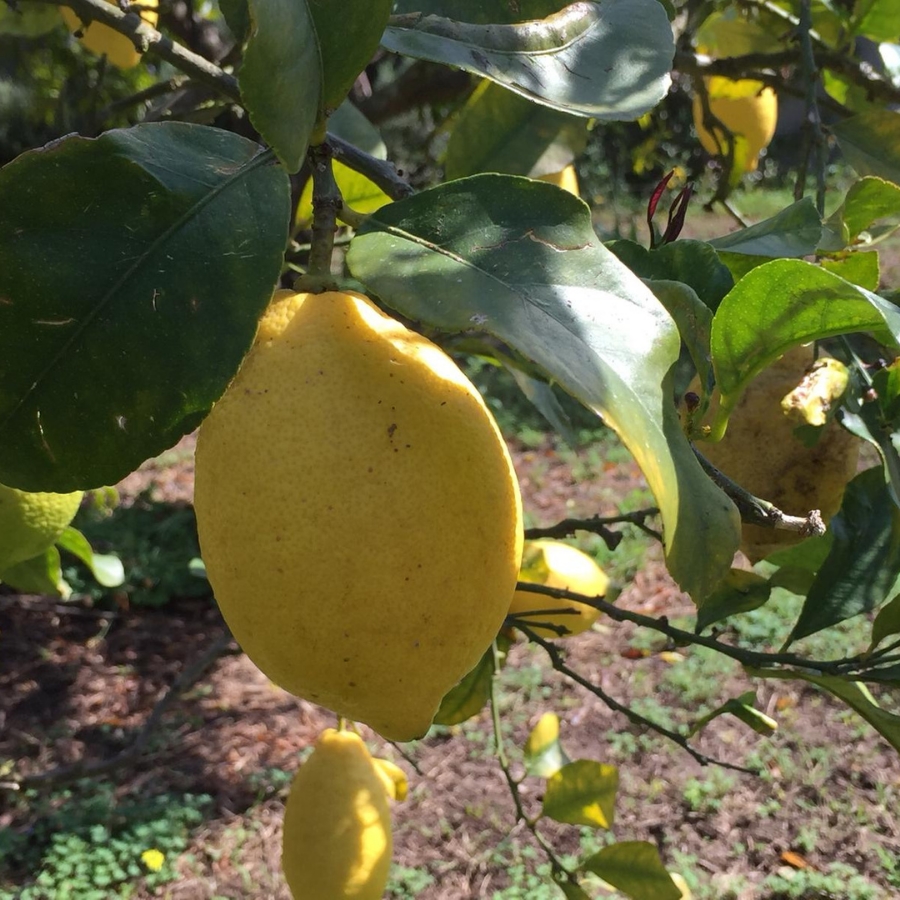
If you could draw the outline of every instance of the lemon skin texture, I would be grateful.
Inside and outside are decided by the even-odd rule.
[[[733,135],[742,137],[746,142],[745,170],[749,172],[757,168],[759,154],[771,141],[776,129],[778,110],[777,96],[772,89],[752,80],[731,81],[718,75],[706,79],[710,110]],[[702,101],[699,94],[695,94],[693,101],[693,118],[699,141],[705,150],[712,155],[726,155],[728,146],[727,136],[717,130],[715,134],[704,127]]]
[[[515,588],[522,545],[521,501],[508,450],[478,392],[440,348],[378,310],[366,297],[355,293],[295,294],[279,292],[262,320],[257,339],[231,386],[200,428],[196,454],[195,504],[202,555],[221,611],[244,651],[269,678],[293,693],[368,725],[390,740],[405,741],[425,734],[445,693],[475,666],[502,624]]]
[[[28,492],[0,485],[0,572],[42,553],[54,544],[74,517],[84,494],[80,491],[67,494]]]
[[[387,883],[392,851],[392,839],[387,794],[367,749],[357,734],[328,729],[320,736],[311,755],[300,768],[291,787],[285,809],[282,850],[282,868],[294,900],[381,900]]]
[[[72,31],[84,31],[80,41],[85,48],[98,55],[105,55],[110,63],[120,69],[128,69],[138,64],[142,55],[135,47],[131,40],[108,26],[96,21],[85,27],[75,12],[67,7],[59,7],[64,20]],[[154,28],[158,20],[158,15],[155,8],[158,4],[158,0],[141,0],[141,6],[154,7],[140,12],[141,18]],[[113,0],[106,0],[112,4]]]
[[[569,165],[561,171],[540,176],[536,179],[551,183],[571,193],[576,196],[580,196],[578,178],[574,165]]]
[[[576,548],[562,542],[547,540],[527,542],[524,557],[533,560],[532,565],[526,566],[520,574],[520,580],[592,596],[605,596],[609,583],[608,577],[592,558]],[[508,614],[522,615],[537,610],[573,610],[577,613],[546,614],[542,612],[533,616],[533,621],[561,626],[572,636],[590,628],[599,616],[599,610],[583,603],[522,590],[516,590]],[[550,628],[530,626],[537,635],[547,638],[565,636]],[[535,560],[534,553],[540,554]]]
[[[791,349],[756,377],[747,388],[730,417],[724,438],[718,443],[697,443],[698,450],[715,466],[747,490],[789,514],[805,516],[813,509],[820,509],[826,522],[839,510],[846,485],[856,472],[859,452],[859,440],[834,422],[825,425],[815,446],[807,447],[794,435],[795,422],[784,413],[781,402],[800,382],[814,359],[813,346],[798,346]],[[741,549],[753,564],[778,549],[798,543],[804,538],[798,533],[743,524]]]

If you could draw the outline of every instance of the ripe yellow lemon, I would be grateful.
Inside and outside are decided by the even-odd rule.
[[[860,440],[834,422],[825,425],[816,445],[806,447],[794,434],[795,421],[786,414],[781,401],[797,387],[814,359],[814,347],[797,345],[763,371],[750,383],[731,415],[724,438],[719,443],[698,443],[698,448],[710,462],[747,490],[789,514],[805,516],[813,509],[820,509],[826,522],[840,509],[845,486],[856,472]],[[743,524],[741,549],[753,563],[780,548],[799,542],[803,537],[798,533]]]
[[[65,494],[34,492],[28,492],[0,485],[0,572],[44,552],[55,543],[77,512],[83,495],[81,491]]]
[[[412,740],[425,734],[445,693],[475,666],[501,626],[513,594],[521,556],[521,501],[508,450],[478,391],[438,347],[382,312],[364,296],[353,293],[296,294],[279,292],[262,320],[256,342],[232,384],[200,428],[196,454],[195,506],[202,554],[217,601],[239,644],[264,673],[287,690],[370,726],[391,740]]]
[[[83,31],[81,42],[85,48],[98,55],[106,55],[109,63],[121,69],[133,68],[141,60],[141,54],[130,39],[104,24],[96,21],[85,27],[77,15],[71,8],[63,6],[60,10],[67,25],[73,31]],[[154,28],[158,20],[157,6],[159,0],[139,0],[141,6],[149,8],[140,10],[141,18]],[[111,4],[115,0],[106,0]]]
[[[560,171],[546,174],[538,177],[538,180],[549,182],[579,197],[579,184],[576,170],[574,165],[569,165]]]
[[[777,96],[773,90],[759,82],[745,79],[736,82],[718,75],[704,79],[706,86],[710,110],[721,122],[730,133],[741,140],[741,144],[735,147],[736,157],[746,171],[754,171],[757,167],[759,155],[772,139],[776,128],[778,111]],[[711,132],[703,124],[703,106],[700,94],[696,93],[693,100],[693,120],[701,144],[709,154],[723,156],[728,154],[728,137],[718,127]]]
[[[389,805],[385,788],[365,745],[357,734],[328,729],[320,736],[311,755],[300,768],[291,787],[284,814],[282,868],[294,900],[381,900],[385,889],[391,860],[392,842]]]
[[[566,590],[592,597],[605,595],[609,584],[609,579],[599,565],[588,555],[566,543],[550,540],[539,540],[526,543],[520,580]],[[598,610],[586,604],[520,589],[515,592],[508,613],[525,617],[525,620],[561,626],[571,634],[578,634],[590,628],[600,614]],[[538,635],[548,638],[561,637],[558,631],[535,625],[531,629]],[[545,613],[544,610],[561,610],[556,613]]]

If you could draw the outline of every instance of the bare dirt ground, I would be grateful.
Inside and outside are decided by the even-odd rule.
[[[512,761],[541,712],[554,708],[562,719],[562,739],[569,755],[616,763],[622,773],[614,837],[655,842],[669,868],[686,875],[698,898],[880,900],[900,896],[900,823],[900,759],[861,722],[811,689],[781,681],[759,684],[758,700],[781,724],[775,738],[760,737],[732,718],[718,718],[694,743],[703,754],[761,770],[758,776],[698,765],[686,752],[613,712],[601,700],[551,671],[541,650],[518,642],[504,674],[501,708]],[[73,799],[59,793],[64,784],[57,767],[102,763],[129,746],[168,687],[226,633],[210,598],[176,599],[163,609],[102,609],[0,594],[0,779],[57,771],[43,791],[61,799],[43,805],[18,802],[13,791],[0,791],[0,833],[35,835]],[[280,819],[287,778],[319,731],[335,722],[332,715],[273,686],[243,655],[229,649],[181,700],[170,705],[136,758],[93,776],[83,791],[111,784],[117,797],[166,793],[205,793],[212,797],[202,825],[192,830],[187,848],[174,862],[179,879],[153,889],[136,880],[133,898],[166,897],[178,900],[289,898],[279,874]],[[544,861],[527,831],[515,825],[512,799],[492,755],[491,717],[485,712],[464,725],[437,729],[420,743],[397,749],[366,733],[372,748],[397,761],[410,777],[410,796],[395,806],[395,868],[388,899],[551,898],[559,893],[536,875]],[[700,704],[710,707],[753,686],[740,672],[711,660],[702,694],[697,664],[681,682],[676,675],[697,653],[644,643],[629,626],[603,625],[567,643],[568,663],[610,695],[656,718],[674,707],[673,725],[688,721]],[[614,512],[616,499],[643,488],[633,463],[607,463],[576,479],[572,470],[588,451],[566,459],[546,445],[513,448],[528,509],[535,524],[549,524],[567,516]],[[691,609],[652,551],[618,602],[653,615],[686,615]],[[190,500],[192,471],[187,441],[177,466],[146,466],[119,487],[126,499],[151,483],[159,496],[176,503]],[[561,854],[596,850],[609,838],[582,828],[548,825],[543,831]],[[14,857],[0,860],[0,892],[16,898],[35,875]],[[540,808],[541,781],[528,779],[522,788],[532,812]]]

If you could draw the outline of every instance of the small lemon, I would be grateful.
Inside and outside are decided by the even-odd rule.
[[[576,170],[574,166],[570,164],[559,172],[549,173],[539,176],[538,180],[549,182],[577,196],[580,196],[578,179]]]
[[[79,507],[83,495],[81,491],[65,494],[34,492],[28,492],[0,485],[0,572],[42,553],[54,544],[74,517]]]
[[[71,8],[62,5],[60,9],[64,20],[71,31],[84,31],[80,39],[84,47],[98,55],[105,55],[111,64],[121,69],[133,68],[141,60],[141,54],[130,39],[101,22],[93,22],[86,27]],[[140,10],[141,18],[155,28],[158,18],[157,8],[159,0],[140,0],[139,5],[146,8]],[[115,0],[106,0],[111,4]]]
[[[327,729],[319,738],[311,755],[300,768],[292,784],[285,809],[282,850],[282,866],[285,878],[295,900],[380,900],[386,887],[392,852],[390,813],[385,787],[365,744],[356,733]]]
[[[195,503],[201,552],[218,603],[239,644],[264,673],[287,690],[370,726],[391,740],[412,740],[426,733],[445,694],[476,665],[502,625],[514,590],[521,556],[521,503],[509,453],[478,391],[440,348],[382,312],[364,296],[353,293],[296,294],[280,291],[262,320],[255,344],[231,386],[201,426],[196,451]]]
[[[735,81],[719,76],[713,76],[704,80],[706,85],[710,110],[729,132],[744,142],[738,153],[746,171],[754,171],[757,167],[759,155],[771,141],[777,124],[778,104],[775,92],[761,83],[747,79]],[[701,145],[709,154],[723,156],[727,154],[728,146],[727,136],[717,128],[711,133],[703,124],[703,102],[698,92],[693,98],[693,120]]]
[[[574,547],[562,542],[550,540],[539,540],[526,543],[519,580],[591,596],[605,596],[609,583],[608,577],[591,557]],[[523,616],[524,620],[562,626],[571,634],[578,634],[590,628],[599,615],[599,610],[584,603],[520,589],[516,591],[508,613]],[[539,636],[553,638],[561,636],[558,631],[535,625],[530,628]],[[544,613],[544,610],[572,610],[573,612]]]

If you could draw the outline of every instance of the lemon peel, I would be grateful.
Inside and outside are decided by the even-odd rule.
[[[260,325],[256,342],[231,386],[200,428],[196,456],[195,503],[202,556],[222,614],[246,653],[269,678],[293,693],[369,725],[389,740],[412,740],[426,733],[445,693],[475,666],[499,630],[514,592],[522,545],[521,499],[508,451],[479,393],[441,349],[382,312],[364,296],[354,293],[295,294],[279,291]]]

